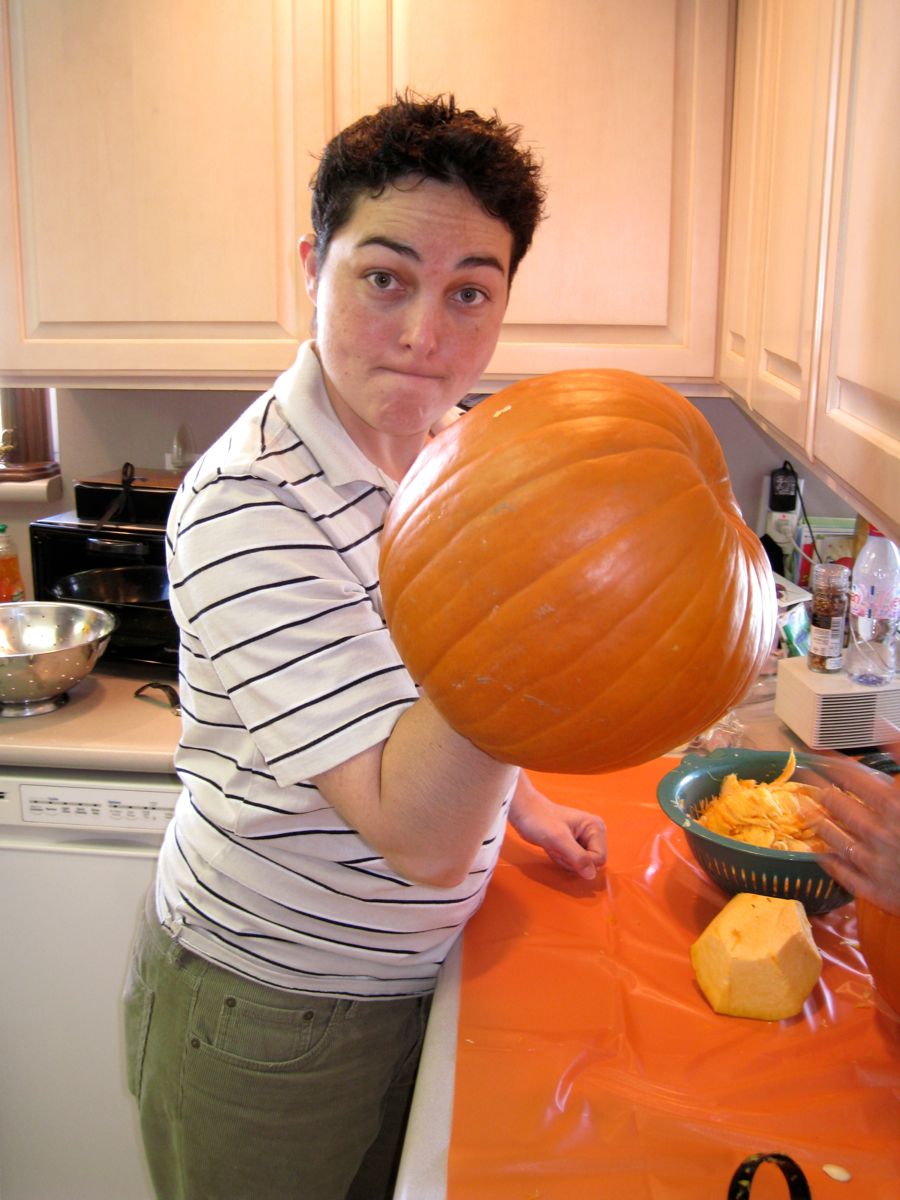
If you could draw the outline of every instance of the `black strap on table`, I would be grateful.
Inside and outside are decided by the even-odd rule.
[[[779,1167],[788,1185],[790,1200],[811,1200],[811,1191],[804,1172],[794,1160],[786,1155],[774,1152],[750,1155],[739,1165],[730,1182],[727,1200],[749,1200],[754,1176],[761,1163],[770,1162]]]

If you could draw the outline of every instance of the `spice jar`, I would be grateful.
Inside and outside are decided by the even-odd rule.
[[[811,670],[823,673],[833,673],[841,670],[842,664],[846,620],[849,600],[850,568],[837,563],[815,564],[812,573],[813,597],[811,607],[811,622],[808,659],[808,665]]]

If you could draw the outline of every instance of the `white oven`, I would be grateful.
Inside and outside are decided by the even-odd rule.
[[[4,766],[0,757],[0,918],[3,928],[2,977],[0,984],[0,1197],[4,1200],[152,1200],[153,1194],[142,1158],[135,1105],[125,1087],[121,998],[129,951],[143,896],[152,879],[158,847],[179,790],[172,774]]]

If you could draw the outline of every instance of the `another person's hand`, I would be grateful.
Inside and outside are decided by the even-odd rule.
[[[542,848],[551,861],[563,868],[588,880],[593,880],[606,860],[606,838],[604,822],[588,812],[554,803],[536,789],[525,772],[521,772],[519,782],[510,810],[510,822],[523,839]]]
[[[900,915],[900,778],[871,770],[849,759],[829,760],[827,774],[832,784],[824,790],[819,798],[828,815],[819,825],[817,831],[832,851],[821,856],[822,865],[847,890],[887,911]]]

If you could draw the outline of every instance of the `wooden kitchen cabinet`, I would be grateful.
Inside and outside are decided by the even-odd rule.
[[[892,133],[900,103],[896,63],[900,48],[900,8],[891,0],[739,0],[737,26],[731,169],[718,376],[788,449],[795,448],[853,504],[895,535],[900,529],[900,353],[895,328],[900,302],[900,212],[896,199],[900,177],[900,146]]]
[[[519,123],[546,164],[550,213],[515,281],[507,322],[489,373],[495,380],[571,367],[617,366],[665,377],[712,377],[715,359],[719,246],[729,41],[729,0],[296,0],[0,0],[0,61],[10,67],[0,115],[0,378],[4,382],[257,386],[286,366],[308,327],[309,312],[296,257],[296,236],[308,228],[307,184],[316,153],[333,131],[402,90],[454,91],[461,103]]]
[[[812,450],[815,458],[862,497],[862,509],[900,540],[900,340],[897,333],[900,310],[900,140],[896,134],[900,108],[900,9],[895,0],[867,0],[845,6],[840,30],[840,69],[837,81],[837,131],[833,169],[826,193],[829,205],[823,298],[823,336],[815,388]]]
[[[308,326],[309,308],[300,284],[295,241],[308,224],[308,179],[315,165],[311,152],[329,136],[325,62],[325,0],[92,0],[0,0],[0,376],[3,382],[177,384],[187,386],[256,384],[290,363]]]
[[[545,163],[549,212],[514,283],[507,319],[489,373],[500,378],[578,367],[621,367],[656,376],[712,378],[714,370],[731,6],[727,0],[448,0],[384,0],[385,22],[372,22],[375,7],[336,0],[341,32],[335,44],[359,69],[335,61],[337,123],[351,120],[406,85],[421,93],[453,91],[462,106],[491,112],[518,124]]]

